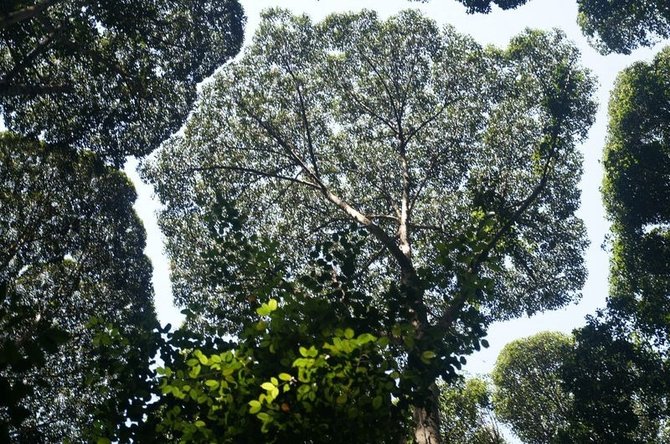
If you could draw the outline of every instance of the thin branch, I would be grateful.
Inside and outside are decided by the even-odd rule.
[[[204,171],[227,170],[231,171],[244,172],[264,177],[288,181],[301,184],[316,189],[320,189],[320,186],[316,184],[296,177],[292,177],[278,174],[279,169],[275,172],[266,172],[252,168],[228,165],[210,165],[212,166],[194,167],[186,169],[185,172],[199,172]]]
[[[361,57],[369,66],[373,71],[380,81],[384,90],[388,97],[389,103],[390,103],[396,118],[396,121],[398,125],[396,132],[398,134],[402,131],[401,126],[401,119],[400,112],[397,108],[394,101],[393,97],[394,97],[386,84],[384,78],[373,63],[361,51]]]
[[[306,113],[305,101],[298,81],[295,75],[291,69],[287,68],[288,72],[295,84],[296,90],[299,100],[299,109],[301,118],[307,138],[308,151],[316,176],[320,178],[320,174],[314,149],[311,128]]]
[[[381,122],[386,126],[393,132],[396,133],[397,129],[393,126],[392,122],[378,114],[373,109],[369,107],[361,100],[357,96],[354,92],[352,88],[347,87],[347,85],[341,84],[340,86],[342,89],[344,94],[354,101],[356,105],[360,107],[367,113]]]
[[[323,185],[320,179],[309,167],[290,145],[274,128],[254,113],[241,101],[237,101],[237,105],[263,129],[275,140],[298,165],[305,173],[313,179],[316,184]]]
[[[388,220],[395,222],[399,222],[399,218],[397,216],[385,215],[381,215],[373,214],[367,216],[371,219]]]

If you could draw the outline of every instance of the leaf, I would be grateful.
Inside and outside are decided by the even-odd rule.
[[[267,423],[272,422],[272,418],[268,413],[264,412],[261,412],[256,415],[258,418],[259,419],[265,423]]]
[[[280,373],[278,376],[280,380],[285,381],[290,381],[292,380],[292,376],[290,374],[286,373]]]
[[[429,350],[425,350],[427,351],[422,352],[421,359],[422,361],[427,362],[434,358],[435,358],[436,355],[434,351]]]
[[[344,335],[346,339],[351,339],[353,338],[355,334],[353,329],[349,328],[348,328],[344,330]]]
[[[250,414],[254,414],[258,413],[261,409],[262,405],[261,404],[258,400],[253,400],[248,403],[249,407],[249,412]]]
[[[382,406],[383,400],[383,398],[379,395],[375,397],[372,402],[372,405],[374,409],[378,409]]]
[[[265,382],[261,384],[261,388],[262,388],[267,391],[271,391],[277,388],[270,382]]]
[[[219,386],[219,382],[215,380],[207,380],[205,383],[205,385],[209,387],[211,389],[217,389]]]

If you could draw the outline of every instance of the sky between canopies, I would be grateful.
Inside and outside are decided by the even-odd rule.
[[[581,302],[556,311],[494,324],[489,330],[488,340],[491,347],[470,357],[466,370],[470,373],[487,373],[491,369],[500,350],[509,341],[545,330],[556,330],[567,332],[582,325],[585,316],[604,306],[607,291],[608,253],[601,248],[609,226],[605,219],[599,189],[602,179],[601,155],[605,140],[607,124],[607,105],[610,91],[617,74],[620,70],[638,60],[649,61],[668,41],[659,43],[654,48],[642,48],[627,56],[617,54],[602,56],[589,46],[576,23],[577,7],[575,0],[532,0],[516,10],[505,11],[495,8],[489,15],[468,15],[461,4],[453,0],[431,0],[427,4],[398,0],[241,0],[247,16],[245,41],[249,42],[259,22],[262,9],[280,6],[298,14],[308,14],[316,23],[331,13],[369,9],[376,10],[382,20],[406,8],[416,8],[440,24],[452,24],[459,32],[471,35],[482,45],[506,46],[510,38],[526,28],[545,29],[559,28],[580,48],[583,58],[583,65],[591,70],[600,83],[596,94],[599,109],[588,139],[580,148],[584,156],[584,174],[581,182],[582,206],[578,214],[585,220],[591,245],[586,254],[586,263],[589,273]],[[135,171],[136,162],[131,159],[125,167],[138,189],[139,198],[135,206],[147,229],[147,252],[155,268],[153,281],[156,294],[156,306],[160,322],[178,324],[182,318],[178,309],[173,306],[169,280],[168,263],[162,252],[162,237],[157,227],[155,214],[159,206],[153,197],[151,187],[141,183]]]

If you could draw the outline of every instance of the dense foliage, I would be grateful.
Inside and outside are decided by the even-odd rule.
[[[489,384],[486,380],[478,378],[470,378],[464,379],[460,378],[451,383],[440,385],[440,410],[443,442],[451,444],[505,444],[506,440],[502,436],[493,412],[492,396]]]
[[[622,72],[617,81],[610,104],[610,132],[604,155],[605,178],[603,193],[608,214],[613,223],[613,255],[610,306],[633,321],[645,333],[654,335],[667,349],[670,332],[670,321],[667,316],[670,311],[668,292],[670,288],[670,215],[667,204],[670,198],[670,181],[668,177],[670,165],[670,87],[667,80],[670,75],[670,48],[665,48],[650,64],[638,63]]]
[[[670,9],[667,4],[667,0],[577,0],[578,8],[578,22],[583,32],[590,40],[592,45],[603,53],[617,52],[627,54],[640,46],[649,46],[663,38],[670,38]],[[457,0],[466,7],[469,13],[490,13],[494,4],[504,10],[516,8],[527,3],[529,0]]]
[[[640,46],[648,46],[663,38],[670,38],[670,9],[666,0],[578,0],[579,10],[578,21],[585,35],[590,38],[595,47],[604,53],[615,52],[627,54]]]
[[[160,142],[181,126],[195,98],[196,85],[223,63],[238,52],[242,42],[243,11],[236,0],[125,1],[106,0],[93,3],[80,0],[45,0],[38,2],[22,0],[6,0],[0,8],[0,114],[9,128],[24,135],[42,136],[48,141],[98,153],[109,161],[121,166],[126,155],[144,155],[156,148]]]
[[[449,28],[440,31],[433,22],[410,11],[382,22],[371,12],[335,15],[314,26],[309,19],[276,10],[266,12],[254,41],[241,58],[223,68],[205,90],[183,133],[170,139],[144,170],[166,206],[159,219],[173,263],[177,303],[187,306],[204,302],[203,316],[192,318],[194,329],[223,328],[234,334],[246,323],[244,292],[223,292],[222,279],[209,280],[212,252],[224,248],[209,229],[223,203],[230,202],[248,217],[241,237],[267,239],[275,246],[276,260],[297,276],[307,269],[312,248],[353,224],[368,234],[353,264],[349,282],[360,290],[382,322],[371,324],[372,334],[385,334],[397,324],[411,325],[417,341],[406,348],[408,369],[417,372],[417,404],[434,398],[429,387],[438,375],[453,376],[455,356],[472,351],[488,322],[561,306],[577,297],[584,278],[581,256],[585,244],[583,223],[573,215],[580,201],[577,186],[581,159],[574,144],[584,137],[592,119],[591,79],[578,65],[578,52],[558,33],[529,32],[514,39],[507,50],[484,49]],[[424,369],[419,358],[427,350],[437,353],[436,364]],[[331,273],[338,275],[344,265],[335,259]]]
[[[590,319],[586,326],[575,332],[575,349],[563,366],[564,389],[573,394],[573,406],[568,418],[569,426],[563,433],[561,442],[573,442],[577,440],[587,442],[647,443],[666,443],[670,437],[668,426],[670,415],[668,400],[670,374],[667,361],[653,346],[641,339],[639,333],[631,329],[625,318],[618,318],[614,315],[608,319],[598,318]]]
[[[569,336],[558,333],[544,332],[531,337],[514,341],[505,346],[497,359],[492,375],[495,388],[493,400],[497,417],[502,421],[509,424],[517,435],[529,444],[546,444],[555,440],[559,432],[566,427],[568,415],[572,407],[572,397],[562,387],[561,370],[563,365],[569,358],[573,350],[573,342]]]
[[[4,392],[0,402],[0,421],[5,425],[4,440],[20,441],[82,439],[90,432],[97,411],[106,411],[114,426],[124,424],[123,395],[138,400],[145,395],[141,392],[121,394],[133,379],[142,380],[148,371],[150,355],[140,338],[154,327],[150,263],[143,253],[145,239],[143,228],[132,208],[136,193],[125,175],[105,165],[92,153],[79,154],[4,132],[0,136],[0,208],[0,285],[2,289],[0,303],[0,386]],[[112,341],[98,339],[97,334],[129,337],[130,342],[115,344],[119,349],[112,355],[104,353],[104,346],[112,346]]]

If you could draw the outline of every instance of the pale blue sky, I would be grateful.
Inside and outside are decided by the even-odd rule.
[[[599,162],[604,144],[607,121],[606,111],[609,92],[617,73],[626,66],[637,60],[650,60],[662,45],[638,50],[629,56],[615,55],[601,56],[587,44],[576,23],[577,11],[576,1],[567,0],[530,0],[528,4],[512,11],[495,10],[490,15],[467,15],[463,6],[453,0],[433,0],[427,3],[419,3],[400,0],[242,0],[248,19],[246,31],[247,42],[258,24],[260,10],[264,8],[278,6],[290,9],[296,13],[306,13],[317,21],[334,12],[374,9],[384,18],[406,8],[417,8],[441,24],[451,24],[459,31],[471,35],[482,44],[506,45],[510,38],[527,27],[543,29],[561,28],[582,51],[583,65],[591,69],[600,82],[597,97],[599,108],[595,125],[591,129],[588,140],[581,146],[585,162],[582,183],[582,207],[579,213],[586,223],[591,244],[586,256],[589,277],[583,292],[583,301],[560,310],[492,325],[487,338],[492,347],[470,357],[466,370],[471,373],[485,373],[491,369],[500,350],[507,342],[545,330],[557,330],[568,332],[583,324],[584,316],[603,306],[607,290],[608,256],[601,248],[607,229],[599,191],[603,171]],[[167,262],[162,254],[162,240],[155,221],[155,213],[159,205],[152,197],[152,189],[140,183],[135,170],[136,162],[130,160],[126,168],[138,188],[139,198],[136,208],[148,231],[148,246],[146,251],[154,264],[154,282],[158,315],[162,323],[178,323],[182,316],[172,305]]]

